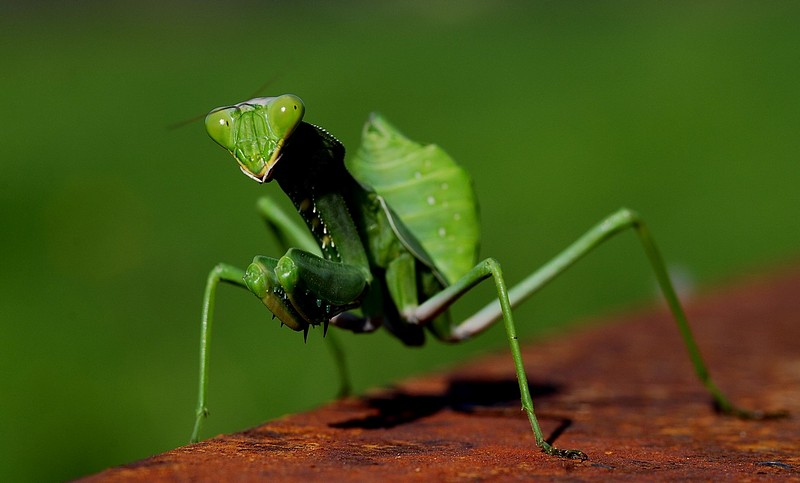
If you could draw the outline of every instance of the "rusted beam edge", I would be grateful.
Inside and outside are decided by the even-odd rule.
[[[702,351],[718,384],[737,403],[754,408],[787,410],[796,416],[776,421],[744,421],[715,414],[701,384],[696,380],[678,334],[668,314],[660,309],[614,318],[556,339],[528,346],[523,352],[537,409],[545,433],[556,445],[584,450],[591,458],[583,462],[560,460],[537,452],[525,415],[520,411],[512,358],[502,353],[471,362],[449,373],[408,380],[365,397],[333,402],[313,411],[287,416],[252,429],[200,442],[87,477],[84,481],[266,480],[279,481],[377,481],[488,479],[509,480],[568,476],[581,479],[623,478],[731,480],[769,476],[800,476],[800,372],[800,266],[770,276],[754,277],[719,291],[706,294],[688,304],[688,313]]]

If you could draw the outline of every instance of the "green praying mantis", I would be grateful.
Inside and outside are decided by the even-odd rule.
[[[373,114],[365,124],[361,148],[346,160],[344,146],[324,129],[303,121],[305,106],[299,97],[287,94],[276,97],[262,97],[211,111],[204,122],[211,138],[233,155],[243,173],[260,184],[275,180],[292,202],[306,226],[302,226],[266,197],[258,201],[258,211],[287,250],[281,258],[256,256],[246,270],[220,263],[208,275],[202,310],[199,391],[192,441],[197,441],[207,410],[209,348],[216,289],[223,282],[248,289],[286,326],[307,336],[311,326],[335,327],[362,334],[383,327],[407,345],[422,345],[427,331],[442,342],[461,342],[478,334],[502,319],[514,362],[523,408],[527,415],[538,447],[549,455],[582,460],[588,458],[581,450],[556,448],[545,440],[534,410],[511,310],[613,235],[631,228],[636,232],[679,329],[696,372],[721,412],[744,418],[772,417],[777,415],[741,409],[731,403],[711,380],[657,247],[639,214],[623,208],[600,222],[561,253],[512,288],[507,288],[499,262],[491,258],[478,262],[479,227],[476,200],[470,176],[436,145],[421,145],[406,138],[381,116]],[[491,277],[498,297],[464,321],[453,321],[447,309],[479,283]],[[347,385],[341,353],[337,352],[343,385]]]

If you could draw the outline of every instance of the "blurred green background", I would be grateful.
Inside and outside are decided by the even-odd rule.
[[[306,101],[308,121],[324,126],[354,150],[367,113],[378,109],[415,140],[439,143],[474,175],[485,230],[481,254],[501,260],[509,283],[519,280],[612,211],[625,204],[644,213],[668,261],[688,283],[701,287],[798,260],[800,160],[800,5],[796,2],[422,2],[228,2],[223,5],[187,2],[20,2],[0,5],[0,184],[1,257],[0,288],[0,480],[63,480],[131,461],[184,444],[190,433],[195,400],[201,294],[208,270],[219,260],[245,266],[254,254],[280,254],[252,209],[256,198],[265,193],[281,197],[276,185],[259,186],[242,175],[231,158],[208,139],[200,122],[170,131],[168,125],[244,99],[270,79],[265,95],[293,92]],[[223,286],[219,292],[211,367],[210,409],[205,436],[242,429],[285,413],[312,408],[335,395],[336,377],[319,330],[304,344],[301,335],[280,327],[249,293]],[[549,328],[629,306],[654,304],[654,282],[634,236],[628,234],[600,249],[518,312],[521,331],[528,339]],[[384,334],[343,337],[358,390],[443,366],[484,351],[505,349],[503,330],[498,327],[467,345],[407,349]],[[485,287],[458,305],[456,314],[467,315],[492,296]]]

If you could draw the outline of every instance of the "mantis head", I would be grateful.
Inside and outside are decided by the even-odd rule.
[[[303,119],[304,105],[300,98],[290,94],[274,97],[255,98],[232,106],[216,108],[206,116],[205,125],[208,133],[213,140],[231,153],[237,161],[243,173],[260,183],[269,182],[272,178],[273,170],[282,155],[282,151],[288,139]]]

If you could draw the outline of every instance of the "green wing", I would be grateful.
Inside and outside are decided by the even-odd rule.
[[[433,260],[436,267],[451,284],[474,266],[477,260],[480,236],[476,198],[470,176],[436,145],[423,146],[405,137],[379,115],[373,113],[364,128],[362,144],[357,153],[346,162],[348,170],[359,182],[370,187],[384,199]]]

